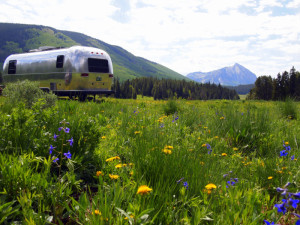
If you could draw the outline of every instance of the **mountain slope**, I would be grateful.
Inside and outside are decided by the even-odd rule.
[[[58,30],[54,28],[36,25],[17,24],[5,23],[0,23],[0,65],[2,71],[2,65],[6,57],[11,54],[25,52],[42,46],[69,47],[75,45],[80,45],[100,48],[109,53],[113,61],[114,75],[122,80],[130,79],[143,76],[150,77],[154,77],[170,79],[182,79],[189,80],[188,78],[157,63],[135,56],[121,47],[110,45],[104,42],[80,33],[67,31]]]
[[[253,84],[256,80],[256,75],[241,65],[237,63],[230,67],[225,67],[218,70],[213,71],[204,73],[202,72],[196,72],[188,74],[187,77],[195,81],[202,83],[209,83],[207,82],[218,84],[230,86],[234,86],[246,84]]]

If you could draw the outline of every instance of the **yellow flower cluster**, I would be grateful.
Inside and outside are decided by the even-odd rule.
[[[208,192],[206,193],[211,194],[212,190],[217,188],[217,186],[215,185],[216,184],[210,183],[206,185],[205,188],[204,192]]]
[[[113,157],[106,159],[106,162],[110,162],[116,160],[120,160],[120,157],[118,156],[114,156],[116,157]]]
[[[138,189],[137,194],[143,195],[147,194],[153,190],[146,185],[141,185]]]
[[[125,167],[128,165],[126,164],[118,164],[114,167],[116,168],[120,168]]]
[[[99,175],[103,176],[104,175],[102,171],[97,171],[96,174],[97,177],[101,176]]]
[[[171,154],[172,152],[173,146],[170,146],[166,145],[162,151],[166,154]]]
[[[163,115],[165,116],[160,117],[158,120],[159,123],[162,123],[165,118],[167,118],[167,116]]]
[[[119,175],[115,175],[109,174],[110,179],[115,180],[119,178]]]

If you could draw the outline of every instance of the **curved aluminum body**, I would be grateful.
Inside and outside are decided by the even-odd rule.
[[[101,93],[110,93],[113,74],[113,66],[110,56],[104,51],[98,48],[79,46],[74,46],[69,48],[46,50],[10,55],[5,61],[3,65],[3,77],[4,83],[27,79],[31,80],[40,81],[40,88],[47,88],[62,95],[66,91],[66,96],[79,91],[84,91],[88,94],[90,92],[94,94]],[[97,70],[91,69],[91,61],[105,61],[105,70]]]

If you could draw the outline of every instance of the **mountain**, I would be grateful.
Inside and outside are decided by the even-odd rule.
[[[113,62],[114,74],[117,77],[122,81],[139,77],[153,77],[170,79],[191,80],[184,76],[166,67],[159,64],[140,57],[135,56],[121,47],[108,44],[104,42],[81,33],[59,30],[51,27],[36,25],[17,24],[7,23],[0,23],[0,70],[2,70],[2,66],[4,61],[8,55],[16,53],[27,52],[31,49],[35,49],[41,46],[68,47],[75,45],[89,46],[99,48],[105,50],[110,56]]]
[[[254,84],[256,80],[256,75],[241,65],[237,63],[230,67],[225,67],[218,70],[202,73],[204,72],[198,72],[188,73],[187,77],[195,81],[202,83],[209,83],[207,82],[218,84],[230,86],[234,86],[246,84]]]

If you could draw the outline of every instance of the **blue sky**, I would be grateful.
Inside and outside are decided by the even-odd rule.
[[[280,72],[289,71],[293,65],[299,72],[300,68],[300,0],[172,0],[87,0],[83,1],[71,0],[0,0],[0,22],[6,22],[45,25],[58,29],[80,32],[101,40],[110,44],[117,45],[136,55],[161,64],[182,74],[199,71],[206,72],[239,63],[258,75],[270,75],[274,77]]]

